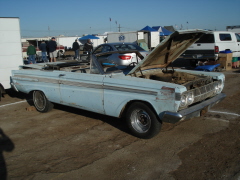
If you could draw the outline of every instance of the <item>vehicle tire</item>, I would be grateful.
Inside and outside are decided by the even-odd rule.
[[[126,116],[127,124],[130,130],[134,136],[145,139],[148,139],[153,137],[159,133],[161,128],[161,123],[151,108],[145,104],[140,102],[136,102],[132,104],[131,104],[126,113]]]
[[[34,105],[39,112],[44,112],[42,113],[50,111],[53,108],[53,104],[46,98],[45,94],[41,91],[34,91],[33,94],[33,101]]]

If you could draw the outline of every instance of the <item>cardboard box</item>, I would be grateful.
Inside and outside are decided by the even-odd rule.
[[[220,60],[216,61],[221,65],[219,67],[225,70],[232,70],[232,59],[228,60],[227,59],[226,57],[222,57],[218,59]]]
[[[226,60],[232,60],[232,53],[219,53],[218,57],[221,58],[226,58]]]

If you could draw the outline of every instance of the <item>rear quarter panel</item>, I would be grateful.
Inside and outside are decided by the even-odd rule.
[[[25,93],[29,93],[34,90],[39,90],[43,92],[49,100],[53,102],[60,103],[60,99],[59,82],[59,75],[62,71],[57,71],[49,72],[37,70],[15,70],[13,71],[12,72],[12,80],[14,85],[17,89],[17,90]]]

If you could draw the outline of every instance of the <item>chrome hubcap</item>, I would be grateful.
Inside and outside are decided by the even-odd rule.
[[[38,110],[39,109],[43,109],[44,108],[46,104],[45,99],[43,93],[42,93],[38,91],[33,93],[36,93],[34,94],[35,98],[34,99],[34,103]]]
[[[151,125],[151,119],[147,112],[143,110],[139,109],[138,109],[134,111],[133,111],[130,118],[132,126],[136,131],[140,133],[144,133],[146,132],[150,129]]]

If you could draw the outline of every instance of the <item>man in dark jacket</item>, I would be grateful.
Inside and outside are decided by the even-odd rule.
[[[47,55],[46,54],[47,50],[47,46],[45,42],[46,41],[42,41],[39,47],[39,48],[41,51],[42,55],[42,59],[44,62],[48,62]]]
[[[51,41],[49,41],[47,46],[49,51],[50,61],[51,62],[56,62],[57,53],[56,48],[57,50],[57,44],[55,40],[55,37],[52,37]]]
[[[88,51],[88,55],[87,59],[89,62],[91,53],[93,51],[93,47],[92,43],[90,39],[88,39],[86,43],[84,45],[84,50],[87,51]]]
[[[36,63],[35,58],[36,51],[35,47],[31,44],[30,44],[27,49],[27,55],[29,56],[28,59],[28,64],[32,64],[31,63],[35,64]]]
[[[74,59],[78,59],[79,57],[79,49],[80,47],[77,41],[77,39],[76,39],[72,46],[72,50],[76,51],[75,52],[75,56]]]

